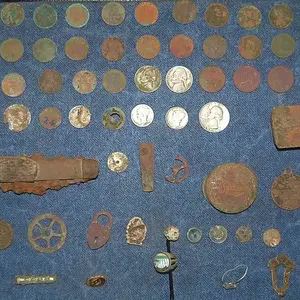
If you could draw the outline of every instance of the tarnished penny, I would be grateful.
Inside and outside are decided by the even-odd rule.
[[[142,66],[136,71],[135,76],[135,83],[137,88],[141,91],[146,93],[150,93],[156,91],[160,86],[162,82],[162,79],[160,71],[155,67],[153,66]]]
[[[69,121],[72,126],[76,128],[83,128],[89,125],[91,120],[91,115],[90,111],[87,107],[80,105],[72,108],[69,113]]]
[[[87,94],[92,92],[95,88],[97,84],[97,77],[91,72],[87,70],[83,70],[76,73],[73,79],[73,86],[76,91],[82,94]]]
[[[291,9],[288,5],[275,5],[271,10],[269,14],[269,19],[271,24],[275,27],[279,29],[281,29],[286,28],[292,24],[294,18],[293,13]]]
[[[65,19],[66,17],[66,22],[71,26],[75,28],[80,28],[86,25],[89,19],[89,11],[85,5],[77,3],[69,6],[66,12],[66,14]]]
[[[238,16],[238,21],[239,25],[245,29],[254,29],[259,27],[261,23],[262,17],[260,10],[256,7],[251,5],[247,6],[245,6],[239,9]]]
[[[193,76],[190,70],[183,66],[175,66],[170,69],[167,73],[166,78],[166,83],[169,89],[174,92],[177,93],[183,93],[188,91],[191,87],[193,83]]]
[[[14,104],[10,106],[4,111],[3,120],[5,124],[7,124],[10,130],[16,132],[20,132],[27,128],[31,121],[31,114],[27,107],[23,105],[19,104]]]
[[[123,5],[119,3],[113,2],[108,2],[110,3],[105,4],[102,10],[102,18],[105,23],[109,25],[113,25],[114,26],[119,25],[124,21],[125,17],[125,9]]]
[[[126,77],[124,73],[119,70],[114,69],[107,71],[104,75],[102,81],[103,86],[106,91],[110,93],[118,93],[122,91],[126,86]]]
[[[21,5],[20,5],[16,3],[8,3],[2,8],[1,13],[1,19],[3,23],[9,26],[14,27],[18,26],[23,22],[24,18],[24,10]]]
[[[36,59],[41,62],[49,62],[53,60],[56,57],[57,53],[57,49],[56,45],[51,39],[47,38],[44,38],[37,40],[33,46],[33,54]]]
[[[63,79],[61,74],[57,71],[48,69],[49,70],[44,71],[40,77],[39,82],[39,86],[42,91],[47,94],[52,94],[56,93],[61,90],[63,83]]]
[[[3,59],[8,62],[15,62],[22,58],[24,53],[24,47],[22,43],[19,39],[12,38],[6,39],[8,40],[3,41],[0,47],[0,53]]]
[[[157,6],[153,3],[149,2],[143,2],[136,6],[135,11],[135,18],[138,23],[145,26],[154,24],[157,21],[158,17],[158,10]]]
[[[24,77],[21,75],[16,73],[12,73],[5,76],[2,81],[1,87],[4,94],[10,97],[17,97],[21,95],[24,91],[26,87],[26,83]]]
[[[235,73],[233,79],[235,85],[240,91],[248,93],[253,91],[257,89],[259,87],[261,79],[260,78],[260,74],[258,70],[251,66],[243,66],[239,68],[235,71]]]
[[[139,55],[144,58],[147,59],[152,59],[156,57],[159,54],[160,50],[160,43],[157,37],[153,35],[145,35],[140,37],[136,44],[136,49]]]
[[[194,49],[194,41],[189,37],[183,34],[178,35],[174,36],[170,42],[170,51],[175,57],[180,58],[185,58],[189,57],[192,53]]]
[[[275,247],[279,245],[281,240],[281,236],[280,232],[276,229],[269,229],[265,231],[263,235],[263,240],[265,244],[269,247]]]
[[[82,60],[86,58],[88,54],[89,50],[89,48],[87,40],[81,37],[71,37],[65,44],[65,52],[68,57],[69,58],[76,61]]]
[[[44,128],[49,129],[55,129],[60,126],[60,125],[62,121],[62,116],[60,111],[55,107],[48,107],[41,112],[39,116],[40,123]]]
[[[199,86],[207,92],[217,92],[221,90],[225,85],[225,74],[222,69],[216,66],[210,66],[206,67],[200,72],[199,77]]]
[[[228,8],[224,5],[217,3],[213,3],[215,4],[211,4],[206,10],[205,15],[205,19],[206,21],[210,26],[218,28],[223,27],[226,25],[229,19],[229,13]]]
[[[53,26],[54,26],[57,21],[57,13],[55,9],[51,6],[47,4],[43,4],[41,5],[35,9],[33,18],[36,25],[37,26],[43,29],[47,29],[52,27]]]
[[[270,88],[274,91],[278,93],[282,93],[286,92],[290,90],[294,84],[294,75],[292,71],[288,68],[284,66],[277,66],[277,67],[272,68],[268,75],[267,81]]]
[[[0,250],[4,250],[8,248],[12,243],[14,238],[14,234],[13,229],[10,224],[6,222],[1,220],[0,223]]]
[[[193,1],[189,0],[179,0],[181,1],[176,1],[176,2],[173,7],[173,18],[178,22],[182,24],[186,24],[190,23],[196,18],[197,14],[197,7]]]
[[[244,164],[238,163],[226,163],[215,168],[205,179],[202,187],[204,196],[215,208],[225,213],[239,213],[249,208],[256,198],[257,192],[257,184],[258,186],[257,178],[253,170]]]
[[[251,60],[256,59],[261,55],[263,46],[262,42],[258,37],[251,35],[250,35],[242,38],[239,42],[238,49],[240,54],[243,58]]]
[[[251,228],[250,228],[246,226],[242,226],[238,228],[236,232],[236,237],[239,242],[244,243],[249,242],[252,238],[252,232]]]
[[[217,226],[212,227],[209,232],[209,237],[211,241],[217,244],[220,244],[226,241],[228,236],[228,232],[226,228],[225,227],[220,225],[215,225]]]
[[[227,48],[227,41],[222,37],[218,35],[213,35],[206,38],[203,43],[203,50],[207,57],[211,58],[212,59],[218,59],[222,57],[226,54]]]
[[[120,38],[114,37],[110,37],[106,39],[105,39],[102,45],[102,53],[103,57],[110,61],[116,61],[121,60],[125,53],[125,46],[123,42]]]
[[[296,45],[294,39],[288,34],[279,34],[272,39],[272,42],[271,47],[273,52],[277,57],[282,58],[286,58],[292,55],[295,51],[295,49]]]
[[[126,155],[124,153],[120,152],[114,152],[110,154],[108,158],[107,165],[108,167],[111,171],[119,173],[124,171],[127,169],[128,165],[128,159]]]

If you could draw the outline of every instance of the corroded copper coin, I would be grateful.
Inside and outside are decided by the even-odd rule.
[[[228,8],[224,5],[217,3],[213,3],[215,4],[211,4],[206,10],[205,15],[205,19],[206,21],[210,26],[218,28],[223,27],[226,25],[229,19],[229,13]]]
[[[69,113],[69,121],[72,126],[76,128],[83,128],[89,125],[91,120],[91,115],[90,111],[87,107],[80,105],[72,108]]]
[[[109,25],[113,25],[114,26],[119,25],[124,21],[125,17],[125,9],[123,5],[119,3],[115,2],[110,2],[106,4],[105,4],[102,10],[102,18],[105,23]]]
[[[157,37],[153,35],[145,35],[140,37],[136,44],[136,49],[139,55],[144,58],[148,59],[152,59],[156,57],[159,54],[160,50],[160,43]]]
[[[23,105],[19,104],[14,104],[10,106],[4,111],[3,120],[5,124],[7,124],[10,130],[16,132],[20,132],[27,128],[31,121],[31,114],[27,107]]]
[[[263,235],[263,240],[265,244],[269,247],[275,247],[279,245],[281,240],[281,236],[280,232],[276,229],[274,229],[273,228],[265,231]]]
[[[108,71],[104,74],[102,82],[104,89],[110,93],[118,93],[122,91],[126,86],[126,77],[124,73],[119,70],[118,70],[113,69]]]
[[[55,43],[50,39],[48,38],[42,38],[35,42],[35,43],[33,46],[33,54],[36,59],[41,62],[48,62],[52,60],[56,57],[57,52],[57,48]]]
[[[284,66],[279,66],[272,68],[268,75],[267,81],[270,88],[274,91],[278,93],[282,93],[286,92],[290,90],[294,84],[294,75],[290,69]]]
[[[3,59],[8,62],[15,62],[22,58],[24,53],[24,47],[22,43],[19,39],[12,38],[6,39],[8,40],[3,41],[0,47],[0,53]]]
[[[55,107],[48,107],[41,112],[39,117],[40,121],[40,123],[44,128],[49,129],[55,129],[60,126],[62,120],[62,116],[60,111]]]
[[[143,2],[136,6],[135,11],[135,18],[138,23],[145,26],[154,24],[157,21],[158,17],[158,10],[157,6],[153,3],[149,2]]]
[[[86,25],[89,19],[89,10],[82,4],[80,4],[76,3],[69,6],[66,12],[66,17],[65,15],[66,21],[70,26],[77,28],[80,28]]]
[[[65,44],[65,52],[68,57],[73,60],[77,61],[85,59],[87,57],[89,50],[88,42],[84,38],[80,37],[71,37]]]
[[[19,96],[24,92],[26,85],[26,83],[24,77],[21,75],[16,73],[12,73],[7,75],[3,78],[1,87],[4,94],[10,97],[15,97]]]
[[[217,92],[221,90],[224,87],[225,83],[225,74],[222,69],[216,66],[210,66],[206,67],[200,72],[199,77],[199,86],[207,92]]]
[[[249,242],[252,238],[252,232],[251,228],[250,228],[246,226],[241,226],[237,229],[236,233],[236,237],[239,242],[244,243]]]
[[[43,4],[41,5],[35,9],[33,18],[36,25],[41,28],[43,29],[47,29],[50,28],[55,25],[55,24],[57,20],[57,13],[55,9],[51,6],[47,4]]]
[[[194,41],[189,37],[183,34],[178,35],[174,36],[170,42],[170,51],[175,57],[180,58],[185,58],[189,57],[192,53],[194,49]]]
[[[57,71],[48,69],[49,70],[44,71],[40,77],[39,82],[39,86],[42,91],[47,94],[52,94],[56,93],[60,90],[61,90],[63,83],[63,79],[61,74]]]
[[[76,91],[82,94],[87,94],[92,92],[95,88],[97,84],[97,77],[92,72],[85,70],[83,70],[76,73],[73,79],[73,86]]]
[[[112,37],[108,37],[110,38],[105,39],[102,45],[102,53],[103,57],[110,61],[116,61],[121,60],[125,53],[125,46],[123,42],[120,38]]]
[[[222,57],[226,54],[227,48],[227,44],[226,40],[222,37],[217,35],[213,35],[206,38],[203,43],[203,50],[206,55],[207,56],[212,59],[218,59]]]
[[[260,10],[256,7],[251,5],[247,6],[245,6],[239,9],[238,16],[238,22],[240,26],[246,29],[254,29],[259,27],[261,23],[262,17]]]
[[[271,10],[269,14],[269,19],[271,24],[275,27],[279,29],[281,29],[286,28],[292,24],[294,18],[293,13],[291,9],[288,5],[275,5]]]
[[[273,52],[277,57],[282,58],[286,58],[292,55],[295,51],[295,49],[296,45],[294,39],[288,34],[279,34],[272,39],[272,42],[271,47]]]
[[[262,51],[262,42],[258,37],[251,35],[250,35],[242,38],[239,42],[239,44],[238,49],[241,56],[246,59],[256,59],[261,55]]]
[[[189,0],[179,0],[181,1],[176,1],[176,2],[173,7],[173,18],[178,22],[182,24],[186,24],[190,23],[196,18],[197,14],[197,7],[193,1]]]
[[[249,208],[256,198],[257,192],[257,178],[254,172],[247,165],[239,163],[226,163],[215,168],[206,178],[203,183],[203,193],[207,200],[217,209],[226,213],[239,213]]]
[[[2,8],[1,13],[1,19],[3,23],[9,26],[14,27],[18,26],[23,22],[24,18],[24,10],[21,5],[20,5],[16,3],[8,3]]]
[[[257,89],[259,87],[261,79],[260,78],[260,74],[258,70],[251,66],[243,66],[239,68],[235,71],[235,73],[233,79],[235,85],[240,91],[248,93],[253,91]]]
[[[10,224],[6,222],[1,220],[0,223],[0,250],[4,250],[8,248],[12,243],[14,238],[14,234],[13,229]]]

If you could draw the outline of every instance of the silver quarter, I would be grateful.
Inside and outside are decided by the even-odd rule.
[[[146,93],[150,93],[156,91],[160,86],[162,82],[162,79],[160,71],[155,67],[153,66],[142,66],[136,71],[135,76],[135,83],[137,88],[141,91]]]
[[[166,76],[166,83],[169,89],[174,92],[177,93],[183,93],[189,90],[193,83],[193,76],[190,70],[183,66],[175,66],[169,70]]]
[[[91,114],[88,108],[84,106],[80,105],[72,108],[69,113],[69,121],[72,126],[76,128],[83,128],[89,125],[89,124],[91,120]]]
[[[134,124],[139,127],[145,127],[149,126],[152,122],[154,118],[154,113],[151,107],[145,104],[139,104],[132,109],[131,114],[131,119]]]
[[[188,114],[184,108],[180,107],[173,107],[169,109],[165,117],[166,123],[170,128],[178,130],[183,128],[187,125],[188,121]]]
[[[212,227],[209,232],[209,238],[210,238],[212,242],[219,244],[222,243],[227,240],[228,235],[227,230],[224,226],[221,226],[217,225],[213,227]]]

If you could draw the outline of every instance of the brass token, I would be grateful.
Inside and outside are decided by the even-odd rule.
[[[76,61],[82,60],[86,58],[88,54],[89,50],[88,42],[83,38],[81,37],[71,37],[65,44],[65,52],[68,58],[69,58]]]
[[[39,117],[40,121],[40,123],[44,128],[49,129],[55,129],[60,126],[62,120],[62,116],[60,111],[55,107],[48,107],[41,112]]]
[[[19,26],[24,20],[24,10],[21,5],[20,5],[16,3],[8,3],[2,8],[1,15],[1,19],[3,23],[9,26],[14,27]]]
[[[264,232],[263,236],[263,240],[265,244],[269,247],[275,247],[280,244],[281,239],[281,235],[279,231],[276,229],[268,229],[268,230]]]
[[[123,42],[120,38],[114,37],[110,37],[106,39],[105,39],[102,45],[102,53],[103,57],[110,61],[116,61],[121,60],[125,53],[125,46]]]
[[[242,226],[238,228],[236,232],[236,237],[239,242],[244,243],[249,242],[252,238],[252,232],[251,228],[250,228],[246,226]]]
[[[203,50],[206,55],[207,56],[212,59],[218,59],[222,57],[226,54],[227,48],[227,41],[222,37],[217,35],[213,35],[206,38],[203,43]]]
[[[77,3],[69,6],[66,12],[66,14],[65,18],[67,23],[71,26],[75,28],[80,28],[86,25],[89,19],[89,10],[82,4],[77,4]]]
[[[36,25],[37,26],[43,29],[47,29],[52,27],[53,26],[54,26],[57,21],[57,13],[55,9],[51,6],[47,4],[42,4],[42,5],[36,8],[34,12],[34,21]]]
[[[239,9],[238,16],[238,22],[241,27],[245,29],[254,29],[259,27],[261,23],[262,17],[260,10],[256,7],[251,5],[247,6],[245,6]]]
[[[185,58],[189,57],[192,53],[194,49],[194,41],[189,37],[183,34],[178,35],[174,36],[170,42],[170,51],[175,57],[180,58]]]
[[[22,58],[24,53],[24,47],[22,43],[19,39],[12,38],[6,39],[8,40],[3,41],[0,47],[0,53],[3,59],[8,62],[15,62]]]
[[[181,1],[176,1],[176,2],[173,7],[173,17],[178,23],[185,24],[191,23],[196,17],[197,15],[197,7],[193,1],[189,0],[179,0]]]
[[[108,25],[112,25],[114,26],[119,25],[124,21],[125,17],[125,9],[123,5],[119,3],[114,2],[110,2],[110,3],[105,4],[102,10],[102,18],[104,22]]]
[[[256,59],[261,55],[262,51],[262,42],[258,37],[251,35],[250,35],[242,38],[239,42],[239,44],[238,49],[241,56],[246,59],[252,60]]]
[[[279,34],[272,39],[272,42],[271,47],[273,52],[277,57],[282,58],[286,58],[292,55],[295,51],[295,49],[296,45],[294,39],[288,34]]]
[[[286,92],[290,90],[294,84],[294,75],[292,71],[288,68],[284,66],[277,66],[270,70],[267,80],[269,87],[274,91],[278,93],[282,93]]]
[[[291,9],[288,5],[275,5],[271,10],[269,14],[269,19],[271,24],[275,27],[279,29],[281,29],[286,28],[292,24],[294,18],[293,13]]]
[[[114,172],[120,173],[126,170],[128,166],[128,159],[126,155],[124,153],[120,152],[113,152],[108,158],[107,164],[109,169]]]
[[[122,91],[126,86],[126,77],[124,73],[119,70],[118,70],[113,69],[106,72],[103,77],[102,83],[105,90],[110,93],[118,93]]]
[[[143,2],[136,6],[135,11],[135,18],[138,23],[145,26],[154,24],[157,21],[158,17],[158,10],[157,6],[153,3],[149,2]]]
[[[207,67],[206,67],[200,72],[199,77],[199,83],[200,87],[204,89],[206,92],[210,92],[211,93],[220,91],[225,85],[225,74],[222,69],[216,66],[209,66]]]
[[[116,130],[120,129],[124,126],[126,118],[125,117],[125,113],[120,108],[116,107],[112,107],[108,109],[103,113],[103,118],[102,122],[105,127],[111,130]]]
[[[33,54],[36,59],[41,62],[49,62],[53,60],[56,57],[57,53],[57,49],[56,45],[51,39],[47,38],[42,38],[35,42],[35,43],[33,46]]]
[[[8,248],[12,243],[14,238],[14,234],[13,229],[10,224],[4,221],[0,221],[0,250],[4,250]]]
[[[247,93],[255,91],[260,85],[261,80],[259,71],[254,68],[255,67],[249,66],[243,66],[239,68],[238,68],[235,72],[233,79],[235,86],[241,91]]]
[[[97,84],[97,77],[92,72],[85,70],[83,70],[76,73],[73,79],[73,86],[76,91],[82,94],[87,94],[92,92],[95,88]]]
[[[89,125],[91,120],[91,115],[90,111],[87,107],[80,105],[72,108],[69,113],[69,121],[72,126],[76,128],[83,128]]]
[[[40,77],[39,82],[39,86],[42,91],[47,94],[52,94],[56,93],[61,90],[63,83],[63,79],[61,74],[57,71],[48,69],[49,70],[44,71]]]
[[[159,54],[160,50],[160,43],[157,37],[153,35],[145,35],[140,37],[136,44],[136,49],[139,55],[144,58],[147,59],[152,59],[156,57]]]
[[[8,125],[9,129],[15,132],[20,132],[27,128],[31,121],[31,114],[27,107],[23,105],[19,104],[14,104],[10,106],[4,111],[4,114],[3,119],[4,123]]]
[[[224,5],[217,3],[213,3],[215,4],[211,4],[206,10],[205,15],[205,19],[206,21],[210,26],[218,28],[223,27],[228,23],[229,17],[229,13],[228,8]]]
[[[16,73],[12,73],[7,75],[3,78],[1,87],[4,94],[10,97],[17,97],[21,95],[24,91],[26,87],[26,83],[24,77],[21,75]]]

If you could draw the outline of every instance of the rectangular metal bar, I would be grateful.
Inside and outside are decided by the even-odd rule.
[[[140,154],[140,164],[142,180],[142,187],[144,192],[152,192],[154,189],[154,144],[150,143],[142,143],[139,148]]]

